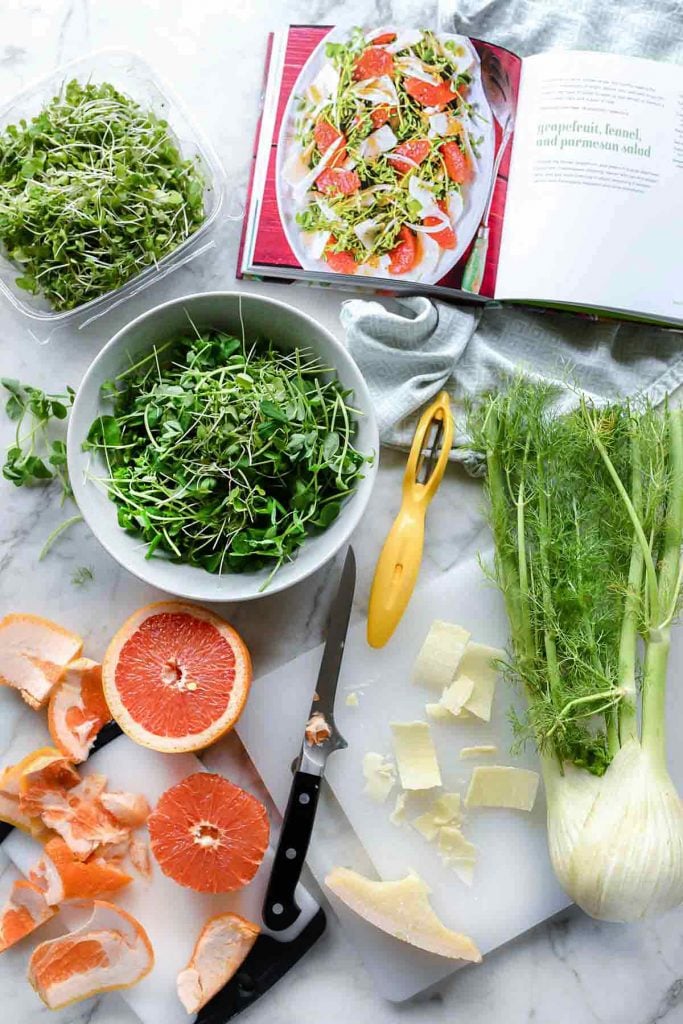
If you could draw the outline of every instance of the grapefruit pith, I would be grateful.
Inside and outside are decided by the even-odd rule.
[[[269,824],[266,809],[254,796],[218,774],[198,771],[164,792],[148,820],[151,849],[162,871],[181,885],[202,892],[220,893],[237,890],[252,880],[261,863],[269,841]]]
[[[246,700],[252,676],[250,655],[241,637],[228,623],[206,609],[178,602],[158,602],[140,609],[127,620],[110,643],[103,662],[102,678],[105,697],[112,715],[126,734],[137,743],[161,752],[172,753],[199,750],[216,741],[236,723]]]

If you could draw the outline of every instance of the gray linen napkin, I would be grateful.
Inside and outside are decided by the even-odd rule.
[[[550,379],[565,387],[567,405],[576,397],[567,382],[597,400],[641,393],[657,404],[683,383],[683,333],[639,325],[604,321],[596,322],[568,314],[546,313],[489,307],[482,311],[446,304],[418,296],[395,299],[345,301],[340,312],[348,347],[364,376],[374,402],[382,443],[409,446],[419,410],[444,387],[458,405],[497,386],[511,373],[520,370],[535,378]],[[465,454],[454,449],[453,458],[463,458]],[[462,445],[465,439],[459,434],[455,444]]]

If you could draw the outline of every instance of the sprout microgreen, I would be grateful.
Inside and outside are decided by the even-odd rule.
[[[107,468],[105,483],[117,508],[120,527],[145,541],[148,557],[163,557],[203,568],[212,573],[243,572],[269,568],[274,571],[293,557],[313,529],[325,529],[339,515],[343,502],[359,482],[366,457],[353,446],[356,413],[349,404],[350,395],[330,371],[298,349],[285,353],[263,338],[249,343],[219,332],[198,333],[196,337],[182,337],[160,345],[104,386],[103,397],[113,402],[113,411],[94,420],[83,447],[100,453]]]
[[[201,225],[204,219],[204,182],[195,161],[183,159],[166,123],[108,84],[83,84],[73,79],[31,120],[8,126],[0,135],[0,240],[7,255],[22,268],[16,286],[45,297],[56,310],[69,310],[116,288],[172,251]]]
[[[17,423],[14,441],[7,450],[2,472],[4,477],[18,486],[44,484],[56,479],[61,483],[62,502],[72,495],[66,465],[66,446],[63,439],[53,437],[50,429],[53,421],[65,421],[74,397],[74,390],[68,386],[62,394],[48,394],[38,388],[24,384],[15,379],[1,378],[0,384],[10,394],[4,407],[8,417]]]

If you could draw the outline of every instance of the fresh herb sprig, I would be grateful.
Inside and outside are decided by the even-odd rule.
[[[7,450],[2,471],[4,477],[18,486],[44,484],[57,479],[61,486],[61,504],[72,495],[66,464],[66,445],[63,438],[51,436],[51,428],[54,422],[65,422],[76,392],[68,386],[63,394],[48,394],[40,389],[9,378],[2,378],[0,382],[9,395],[5,405],[6,414],[12,420],[17,422],[14,441]]]
[[[196,161],[183,159],[166,123],[106,82],[82,84],[73,79],[33,119],[6,127],[0,136],[0,241],[9,257],[23,268],[16,285],[30,292],[42,294],[57,311],[69,310],[117,288],[172,251],[199,227],[204,219],[204,184]]]
[[[268,567],[274,571],[293,557],[312,529],[324,529],[338,516],[343,502],[357,484],[367,458],[354,448],[355,413],[349,404],[350,393],[321,364],[298,351],[282,352],[266,339],[248,343],[217,331],[167,341],[107,384],[105,394],[113,400],[113,414],[97,417],[91,428],[84,448],[99,452],[107,467],[106,486],[118,509],[118,524],[147,543],[147,556],[160,555],[217,573],[253,571]]]

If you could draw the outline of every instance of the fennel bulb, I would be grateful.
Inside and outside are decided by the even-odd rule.
[[[659,913],[683,903],[683,806],[665,765],[665,690],[671,626],[678,609],[682,581],[683,505],[683,411],[617,403],[597,408],[583,398],[574,410],[559,416],[551,411],[557,393],[551,386],[519,380],[469,413],[469,431],[487,463],[487,485],[496,550],[495,578],[503,592],[511,628],[511,673],[523,684],[529,710],[524,720],[514,722],[520,743],[532,738],[539,751],[547,796],[549,853],[558,879],[570,897],[594,918],[626,922]]]

